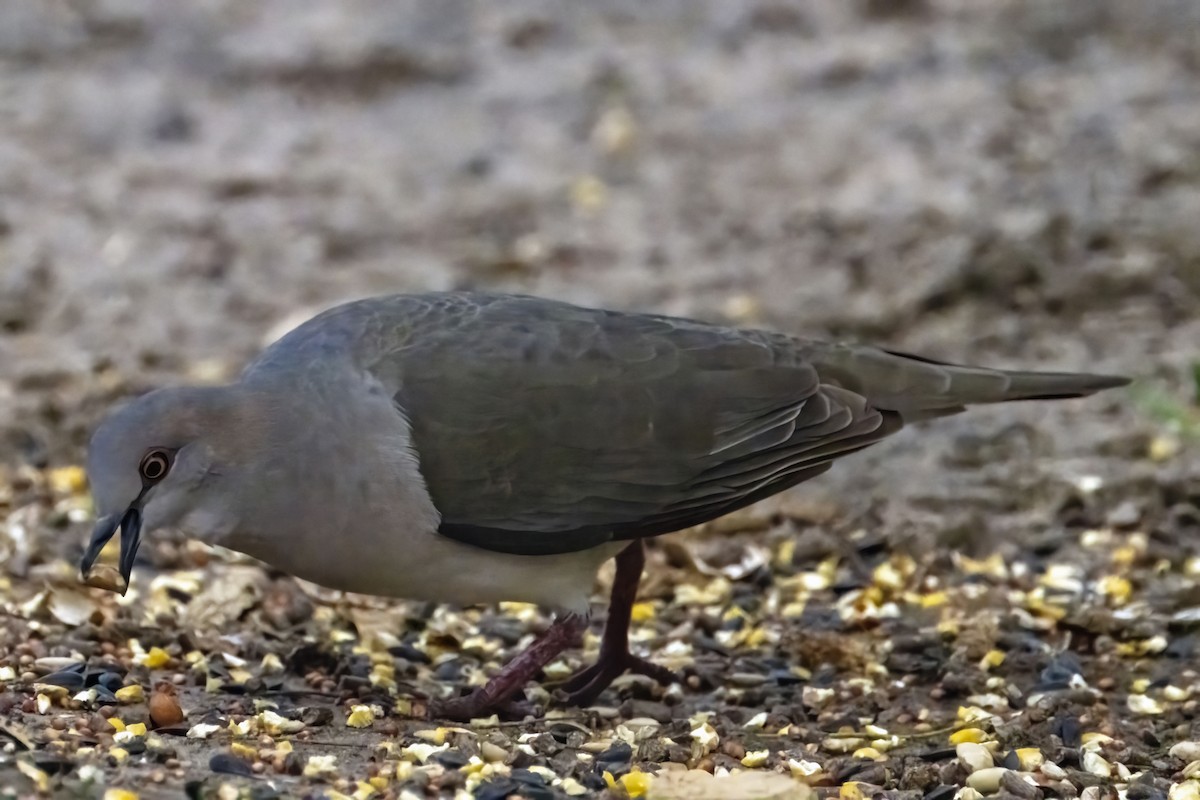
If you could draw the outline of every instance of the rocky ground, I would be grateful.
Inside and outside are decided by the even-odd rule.
[[[802,2],[388,2],[21,0],[0,4],[0,627],[0,795],[84,797],[520,796],[807,797],[974,798],[978,795],[1193,800],[1200,794],[1200,485],[1195,344],[1200,335],[1200,5],[1185,1],[1046,3],[1035,0],[873,0]],[[546,689],[529,688],[545,719],[452,727],[424,718],[425,699],[474,684],[548,622],[535,608],[451,609],[335,595],[160,535],[126,598],[78,586],[74,571],[91,513],[79,467],[90,426],[118,399],[162,383],[223,381],[265,342],[313,310],[368,293],[454,287],[500,289],[874,342],[947,360],[1130,373],[1138,384],[1091,400],[982,410],[908,430],[812,483],[734,518],[655,542],[636,620],[638,647],[683,675],[670,690],[625,679],[585,711],[559,709]],[[595,640],[548,671],[547,688],[594,654]]]

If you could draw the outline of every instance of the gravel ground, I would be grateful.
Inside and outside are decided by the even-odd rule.
[[[1200,5],[1182,0],[1045,3],[1038,0],[820,0],[816,2],[392,2],[13,0],[0,4],[0,605],[0,796],[217,797],[635,796],[977,798],[1196,799],[1200,794],[1200,421],[1193,367],[1200,315]],[[79,466],[90,426],[118,399],[162,383],[222,381],[287,325],[341,299],[383,292],[456,287],[491,288],[862,340],[957,361],[1125,372],[1139,384],[1090,400],[981,410],[906,431],[805,486],[735,517],[653,543],[635,629],[639,650],[680,670],[684,682],[668,690],[625,679],[585,711],[560,709],[547,689],[529,687],[545,719],[448,727],[424,718],[425,700],[476,683],[548,622],[535,608],[451,609],[335,595],[164,535],[151,542],[127,598],[79,587],[74,572],[91,513]],[[546,688],[594,654],[595,640],[548,670]]]

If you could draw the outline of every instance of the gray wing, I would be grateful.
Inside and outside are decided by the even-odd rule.
[[[423,476],[443,519],[442,534],[495,552],[549,554],[587,549],[612,540],[656,535],[695,525],[760,500],[826,470],[834,458],[867,446],[901,427],[899,415],[870,407],[861,395],[821,383],[816,369],[799,354],[796,340],[774,334],[739,331],[679,319],[593,310],[534,298],[459,294],[396,298],[372,308],[365,366],[397,390],[397,403],[410,421]]]

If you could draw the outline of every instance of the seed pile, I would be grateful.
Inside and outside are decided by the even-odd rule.
[[[1069,530],[1054,551],[1018,559],[902,550],[875,542],[866,529],[848,533],[849,548],[816,547],[803,519],[755,510],[653,545],[643,596],[634,609],[634,647],[678,671],[682,683],[664,689],[639,677],[623,677],[590,709],[565,709],[555,703],[554,686],[597,655],[598,627],[525,695],[545,716],[520,722],[491,718],[451,727],[427,716],[428,699],[474,688],[550,622],[536,607],[510,603],[495,609],[458,609],[334,594],[265,571],[234,556],[167,541],[156,542],[126,597],[80,585],[66,554],[45,549],[48,541],[83,541],[90,512],[81,470],[68,468],[5,474],[3,617],[0,774],[23,795],[106,790],[105,797],[302,797],[404,798],[701,797],[979,798],[1200,799],[1200,683],[1197,631],[1200,626],[1200,560],[1130,525]]]

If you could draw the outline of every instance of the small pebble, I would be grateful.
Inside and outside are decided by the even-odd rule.
[[[209,759],[209,769],[213,772],[221,774],[229,774],[247,776],[253,774],[252,766],[240,758],[228,753],[217,753]]]
[[[1049,779],[1057,781],[1061,781],[1067,779],[1067,774],[1065,770],[1054,762],[1047,761],[1039,767],[1039,771]]]
[[[1113,772],[1111,764],[1102,756],[1098,753],[1089,750],[1085,750],[1080,757],[1082,767],[1087,772],[1100,777],[1111,777]]]
[[[480,746],[480,754],[484,761],[495,763],[499,763],[504,761],[508,758],[508,753],[503,747],[488,741],[484,741]]]
[[[726,741],[720,744],[721,752],[733,759],[738,760],[742,759],[746,754],[746,750],[743,745],[735,741]]]
[[[949,736],[949,743],[956,745],[963,743],[981,743],[988,740],[989,736],[986,731],[979,728],[970,727],[958,730]]]
[[[1045,757],[1039,749],[1035,748],[1019,748],[1015,752],[1019,769],[1025,772],[1032,772],[1037,770],[1045,761]]]
[[[999,790],[1004,774],[1011,771],[1001,767],[991,767],[972,772],[967,779],[967,785],[973,789],[984,794],[993,794]]]
[[[1022,800],[1040,800],[1042,793],[1040,788],[1026,779],[1022,773],[1010,770],[1001,775],[1000,787],[1007,793]]]
[[[734,672],[728,676],[727,681],[734,686],[745,687],[753,687],[760,686],[766,683],[768,679],[766,675],[758,673],[740,672]]]
[[[143,687],[139,684],[133,684],[117,690],[115,694],[119,702],[123,704],[135,704],[145,702],[145,693]]]
[[[184,720],[185,716],[179,704],[174,686],[170,682],[162,681],[156,685],[150,697],[148,705],[150,718],[155,727],[169,727],[181,724]]]
[[[1172,746],[1169,751],[1169,755],[1182,761],[1189,762],[1200,760],[1200,741],[1192,741],[1188,740],[1179,742]]]
[[[63,671],[72,671],[82,675],[84,664],[74,658],[49,656],[34,659],[32,663],[42,674]]]
[[[957,756],[968,768],[971,773],[994,767],[995,765],[991,752],[981,744],[973,742],[963,742],[955,746],[955,751]]]

